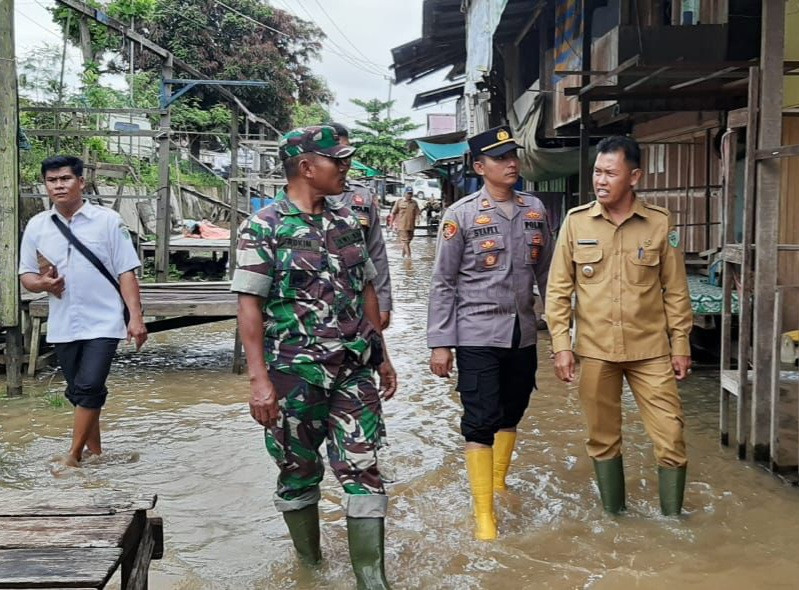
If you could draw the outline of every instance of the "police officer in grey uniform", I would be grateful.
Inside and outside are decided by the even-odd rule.
[[[380,222],[380,212],[379,203],[371,194],[367,186],[357,181],[348,180],[346,190],[340,197],[341,201],[349,208],[358,219],[363,229],[366,240],[368,253],[374,264],[378,274],[373,282],[377,295],[380,310],[381,328],[386,329],[390,322],[392,307],[391,282],[386,249]],[[339,138],[339,143],[350,146],[349,131],[345,126],[334,122],[325,124],[334,128]]]
[[[475,171],[485,182],[483,189],[453,204],[442,217],[429,301],[427,340],[432,352],[430,366],[433,373],[441,377],[449,377],[453,362],[452,348],[457,352],[458,386],[464,410],[460,429],[465,439],[466,464],[473,498],[477,540],[496,539],[497,529],[493,506],[493,490],[505,490],[505,479],[516,440],[516,428],[524,413],[535,385],[536,357],[536,323],[533,288],[536,283],[540,294],[546,293],[546,284],[553,246],[544,205],[537,197],[513,191],[519,176],[518,146],[509,129],[503,125],[468,139]]]

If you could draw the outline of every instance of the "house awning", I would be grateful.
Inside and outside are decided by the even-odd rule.
[[[459,82],[435,89],[419,93],[415,97],[413,107],[415,109],[425,105],[437,103],[450,98],[463,96],[464,82]]]
[[[464,141],[455,143],[443,144],[432,143],[419,140],[415,141],[426,158],[433,166],[450,161],[460,160],[465,153],[469,150],[468,143]]]
[[[365,176],[369,178],[380,176],[382,176],[382,172],[378,170],[368,166],[356,160],[352,160],[351,165],[351,170],[358,172]]]

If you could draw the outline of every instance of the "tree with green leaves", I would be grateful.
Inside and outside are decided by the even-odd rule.
[[[409,159],[412,155],[406,145],[406,141],[403,136],[421,126],[411,122],[410,117],[403,117],[395,119],[390,118],[387,111],[393,106],[394,101],[381,101],[377,99],[366,101],[351,98],[352,103],[364,109],[367,115],[366,120],[356,120],[356,125],[350,132],[352,144],[358,147],[357,157],[360,162],[388,173],[399,173],[402,161]],[[381,115],[386,110],[386,116]]]
[[[146,23],[148,37],[209,77],[217,79],[264,81],[265,87],[230,87],[252,110],[280,129],[288,129],[292,122],[292,105],[296,103],[304,105],[329,102],[332,96],[324,81],[312,72],[309,64],[320,55],[324,33],[315,25],[257,0],[156,0],[153,16]],[[200,99],[200,106],[206,108],[218,102],[217,94],[213,89],[201,87],[191,92]],[[151,69],[161,66],[152,55],[141,52],[138,65]]]
[[[319,57],[325,33],[317,26],[257,0],[112,0],[102,5],[95,0],[89,0],[90,4],[126,24],[132,23],[136,30],[210,78],[233,80],[261,80],[265,87],[229,87],[250,109],[280,129],[291,128],[293,104],[314,105],[330,102],[332,96],[325,82],[311,71],[310,63]],[[102,72],[121,71],[129,64],[128,42],[105,27],[63,6],[53,9],[54,17],[71,42],[81,47],[83,53],[85,85],[90,86]],[[213,88],[200,86],[191,91],[197,108],[208,111],[220,103],[219,95]],[[160,58],[134,46],[134,65],[160,77]],[[194,131],[209,131],[207,126]],[[176,70],[175,77],[183,75]]]

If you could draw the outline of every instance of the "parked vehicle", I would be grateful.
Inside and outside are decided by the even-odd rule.
[[[413,187],[415,197],[421,201],[426,201],[431,199],[439,202],[441,198],[441,186],[439,180],[427,178],[417,178],[412,185]]]

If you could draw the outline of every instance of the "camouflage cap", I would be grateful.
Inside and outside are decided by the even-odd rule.
[[[311,126],[303,128],[297,128],[283,135],[278,144],[279,156],[282,161],[306,153],[314,153],[338,159],[349,158],[355,151],[355,147],[339,144],[339,138],[334,128],[329,126]]]

